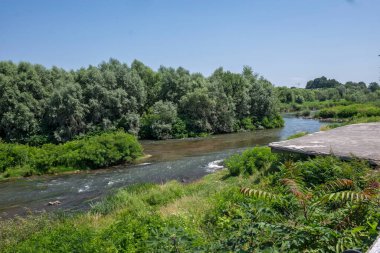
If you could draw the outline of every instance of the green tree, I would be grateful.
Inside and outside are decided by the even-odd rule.
[[[76,135],[82,133],[86,130],[85,117],[87,110],[87,106],[82,103],[82,95],[81,88],[78,84],[70,83],[62,84],[60,88],[55,91],[47,102],[45,116],[44,114],[45,131],[49,134],[53,135],[54,140],[58,142],[63,142],[69,140]]]
[[[153,105],[147,114],[144,115],[142,121],[142,137],[148,138],[150,137],[156,139],[168,139],[173,137],[173,127],[176,123],[178,119],[177,116],[177,109],[175,105],[171,102],[164,102],[160,100]]]

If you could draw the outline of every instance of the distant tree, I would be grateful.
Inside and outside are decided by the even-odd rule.
[[[355,82],[350,81],[345,83],[345,87],[351,89],[349,88],[354,89],[366,89],[367,87],[365,83],[363,82],[359,82],[357,83]]]
[[[0,138],[8,141],[33,143],[38,145],[50,140],[56,142],[64,142],[80,134],[122,128],[129,132],[144,138],[166,139],[167,138],[192,136],[201,133],[227,133],[235,131],[241,126],[247,129],[254,129],[254,124],[265,119],[267,124],[262,126],[271,126],[270,121],[277,118],[277,100],[273,85],[253,72],[250,67],[244,66],[242,73],[234,73],[218,68],[208,79],[199,73],[191,73],[182,67],[174,68],[161,67],[156,72],[135,59],[130,66],[115,59],[111,59],[94,66],[69,71],[56,67],[47,69],[42,66],[23,62],[16,64],[4,61],[0,63]],[[297,90],[284,96],[291,96],[292,102],[297,94],[305,98],[310,95]]]
[[[306,89],[311,89],[328,88],[335,88],[340,85],[341,85],[339,82],[334,79],[327,79],[326,77],[322,76],[322,77],[314,79],[315,80],[308,81],[306,85]]]
[[[376,82],[371,82],[368,87],[368,89],[372,92],[374,92],[380,89],[380,87],[378,83]]]
[[[150,109],[149,112],[144,115],[142,119],[142,137],[150,137],[156,139],[168,139],[173,137],[173,127],[178,120],[177,115],[177,109],[175,105],[171,102],[164,102],[160,100],[153,105]]]
[[[270,82],[262,78],[260,78],[252,84],[249,92],[251,100],[250,103],[250,116],[260,121],[265,117],[277,114],[278,106],[278,101],[275,96],[274,88]]]
[[[182,97],[179,103],[179,111],[181,116],[185,121],[190,131],[198,133],[207,132],[212,132],[213,128],[212,123],[216,121],[215,114],[216,105],[216,101],[210,96],[207,89],[201,88],[189,93]]]
[[[171,68],[160,67],[159,71],[160,75],[160,84],[161,90],[159,99],[175,102],[178,102],[181,98],[183,96],[192,90],[192,85],[190,73],[186,70],[180,67],[176,70]]]
[[[85,119],[85,115],[87,111],[87,106],[82,103],[82,91],[80,85],[73,83],[64,83],[56,90],[55,90],[50,98],[47,102],[46,107],[46,111],[44,117],[44,124],[46,133],[52,135],[55,141],[62,142],[69,140],[74,136],[84,132],[86,128]]]
[[[140,118],[138,114],[133,113],[129,113],[127,114],[122,116],[118,122],[117,125],[118,128],[122,128],[129,133],[133,134],[134,135],[138,135],[140,128]]]

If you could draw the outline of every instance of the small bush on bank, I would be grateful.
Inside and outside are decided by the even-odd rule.
[[[84,138],[67,142],[63,144],[56,145],[52,144],[46,144],[40,147],[32,147],[27,145],[0,143],[0,177],[27,176],[37,174],[52,173],[61,171],[95,169],[125,162],[130,162],[142,155],[142,148],[135,137],[121,131],[109,133]]]
[[[259,124],[265,128],[268,129],[283,127],[285,123],[282,117],[279,114],[272,117],[264,117]]]
[[[244,118],[243,118],[240,123],[242,129],[249,130],[253,130],[255,129],[255,125],[253,123],[252,118],[248,117]]]
[[[296,116],[299,117],[309,117],[311,115],[311,111],[308,109],[304,109],[306,110],[303,110],[299,112],[296,113]]]
[[[241,174],[247,174],[252,175],[256,171],[265,168],[269,168],[273,162],[277,161],[277,155],[271,152],[270,147],[254,147],[256,148],[246,150],[241,154],[237,154],[232,156],[224,162],[229,170],[231,176],[237,176]]]

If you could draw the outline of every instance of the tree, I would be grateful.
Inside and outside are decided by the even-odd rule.
[[[210,97],[207,89],[203,88],[204,89],[198,89],[183,96],[179,103],[179,111],[182,119],[184,119],[189,130],[196,133],[212,132],[213,128],[212,123],[216,121],[215,114],[216,101]]]
[[[0,137],[8,141],[36,143],[41,144],[49,138],[56,142],[64,142],[80,134],[121,128],[145,138],[157,138],[161,139],[177,137],[193,136],[202,133],[227,133],[236,131],[241,127],[253,130],[255,124],[265,120],[264,127],[271,126],[271,121],[277,121],[276,96],[270,83],[253,72],[250,67],[245,66],[242,73],[234,73],[218,68],[208,79],[199,73],[192,73],[181,67],[176,69],[172,68],[160,67],[158,71],[154,71],[137,60],[133,61],[131,67],[114,59],[96,65],[69,71],[56,67],[50,69],[24,62],[17,64],[10,62],[0,62]],[[165,109],[171,116],[170,121],[165,115]]]
[[[380,87],[378,83],[376,82],[371,82],[368,87],[368,89],[372,92],[374,92],[380,89]]]
[[[142,137],[148,138],[150,137],[156,139],[168,139],[173,137],[173,125],[175,125],[178,119],[177,116],[177,109],[175,105],[171,102],[164,102],[161,100],[157,102],[150,108],[149,112],[144,115],[142,121]]]
[[[54,140],[58,142],[63,142],[69,140],[74,136],[84,132],[86,128],[85,120],[85,115],[87,111],[87,106],[82,103],[82,95],[81,88],[78,84],[72,83],[68,83],[60,85],[60,88],[55,91],[47,102],[45,115],[44,116],[44,120],[45,132],[51,135]]]
[[[339,83],[339,82],[334,79],[327,79],[327,78],[323,76],[319,78],[316,78],[313,80],[307,82],[306,89],[310,89],[327,88],[334,88],[342,84]]]

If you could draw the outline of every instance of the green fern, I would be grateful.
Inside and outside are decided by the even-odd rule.
[[[369,199],[367,195],[366,195],[361,192],[347,191],[340,191],[342,192],[338,192],[325,195],[324,199],[328,201],[332,201],[330,200],[336,201],[340,200],[341,201],[361,201]]]
[[[253,189],[246,187],[242,188],[241,188],[240,192],[245,195],[247,196],[251,196],[259,199],[268,200],[273,200],[278,199],[278,196],[272,193],[271,193],[264,191]]]
[[[346,202],[349,201],[351,202],[358,201],[372,200],[379,196],[380,183],[376,181],[372,181],[370,182],[369,182],[366,188],[359,192],[347,190],[328,194],[322,197],[322,201],[338,201],[338,200]],[[343,180],[341,178],[340,182],[346,186],[349,185],[353,185],[353,181],[347,179]]]
[[[343,189],[349,189],[353,187],[354,185],[353,181],[349,179],[335,179],[337,180],[330,181],[325,183],[324,188],[325,186],[326,190],[333,191],[337,191]]]

